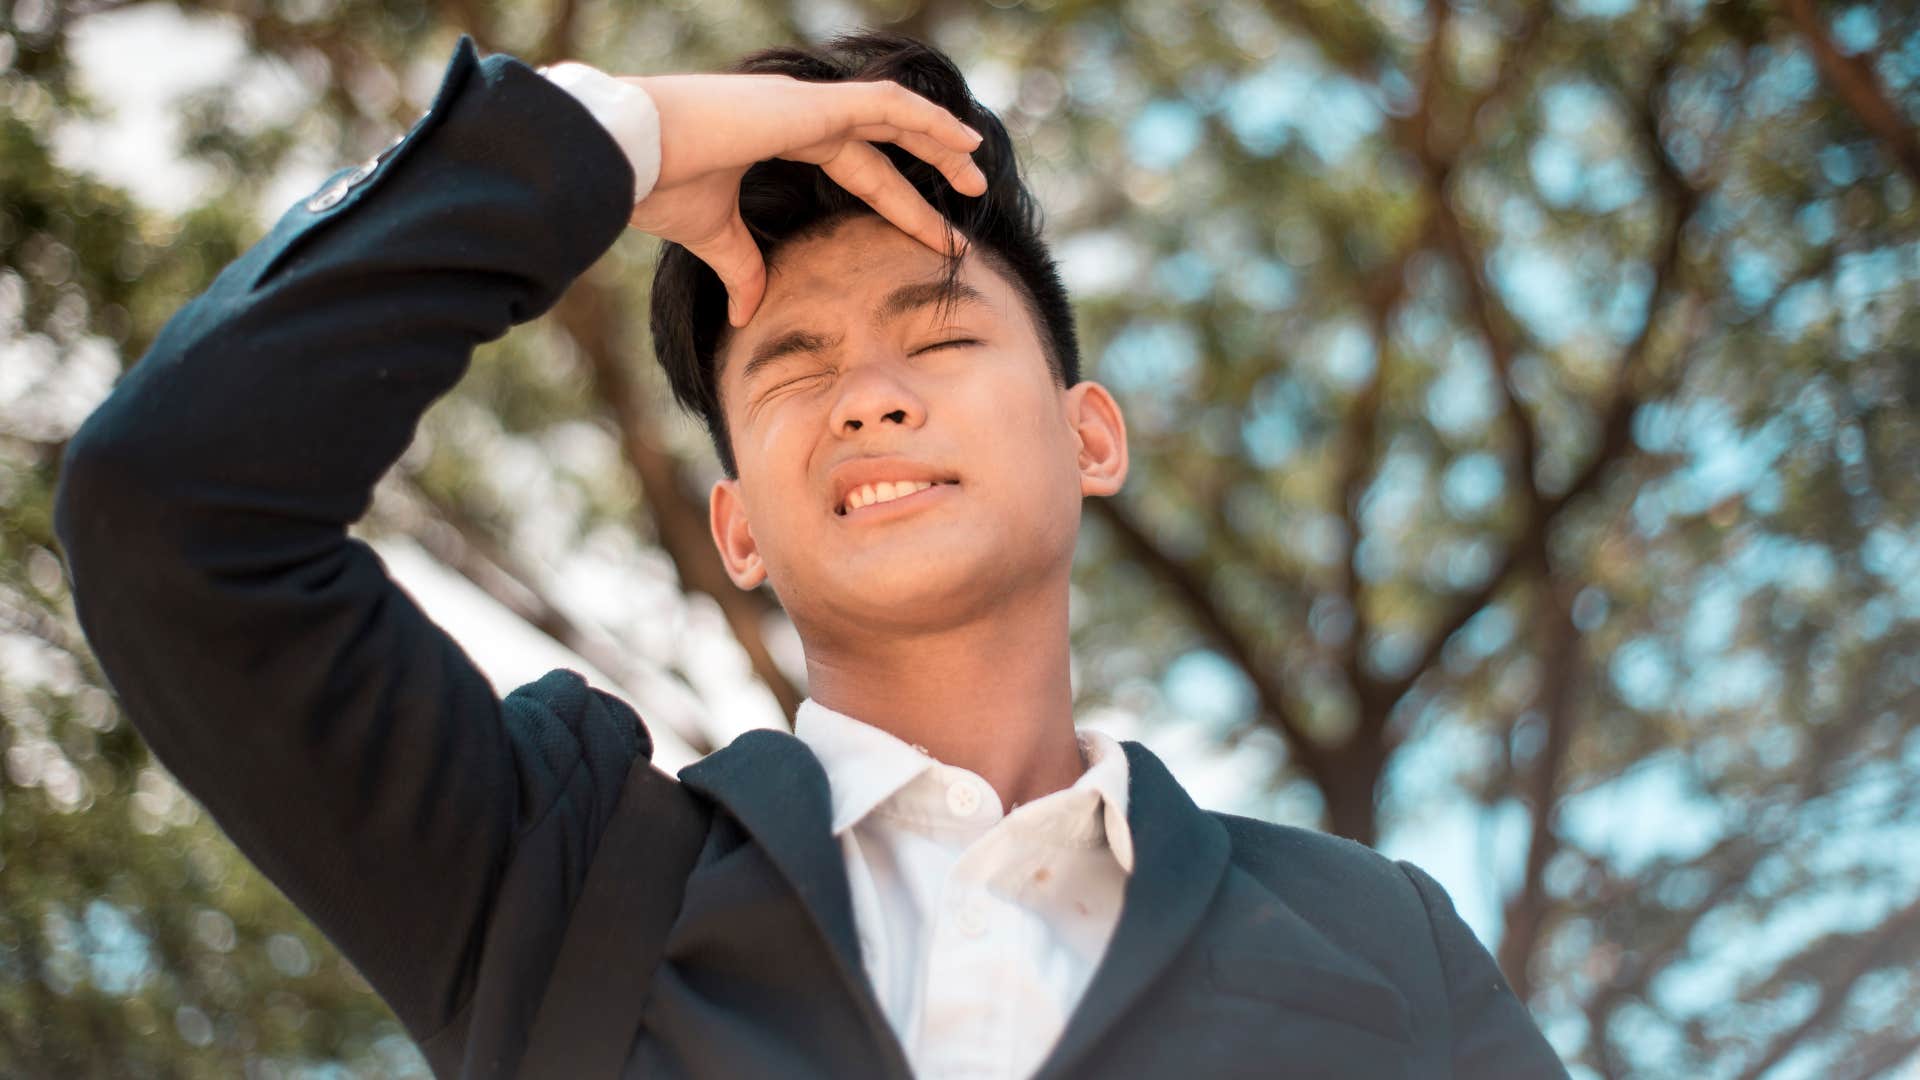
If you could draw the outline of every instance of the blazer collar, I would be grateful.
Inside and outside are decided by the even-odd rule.
[[[1127,815],[1135,862],[1126,886],[1119,923],[1083,997],[1035,1080],[1063,1077],[1106,1033],[1192,937],[1218,888],[1228,861],[1230,842],[1222,824],[1197,807],[1158,758],[1138,742],[1122,742],[1129,771]],[[679,772],[680,780],[726,808],[757,841],[794,890],[830,946],[840,978],[861,1006],[877,1044],[890,1048],[889,1075],[910,1075],[903,1051],[875,998],[859,955],[851,892],[839,843],[832,834],[833,807],[826,773],[815,753],[787,732],[757,728]]]
[[[849,882],[840,845],[830,830],[832,810],[828,780],[820,761],[800,740],[784,730],[754,729],[677,773],[682,782],[725,808],[754,839],[789,884],[828,945],[838,977],[858,1005],[874,1046],[884,1048],[884,1075],[899,1080],[910,1079],[911,1071],[905,1053],[878,1003],[860,957]]]
[[[1035,1074],[1035,1080],[1055,1080],[1066,1075],[1095,1046],[1192,937],[1218,889],[1229,859],[1230,842],[1223,825],[1196,805],[1155,754],[1138,742],[1124,741],[1130,775],[1128,814],[1136,863],[1125,888],[1121,915],[1112,939],[1055,1047]]]

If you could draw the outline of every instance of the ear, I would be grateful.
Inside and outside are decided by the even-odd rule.
[[[722,479],[715,484],[710,494],[710,526],[713,538],[729,577],[741,590],[751,590],[765,580],[766,572],[751,531],[737,479]]]
[[[1120,490],[1128,471],[1128,454],[1124,418],[1116,401],[1103,386],[1089,380],[1080,382],[1066,391],[1067,418],[1080,444],[1077,462],[1083,495],[1111,496]]]

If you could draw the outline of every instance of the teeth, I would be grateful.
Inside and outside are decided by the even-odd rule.
[[[845,505],[848,510],[857,509],[877,503],[886,502],[901,498],[933,486],[932,482],[916,481],[898,481],[863,485],[848,494]]]

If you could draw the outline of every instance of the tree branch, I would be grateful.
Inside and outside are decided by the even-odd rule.
[[[1484,255],[1468,232],[1446,189],[1451,171],[1450,163],[1428,162],[1425,173],[1429,195],[1437,215],[1441,245],[1456,267],[1464,289],[1468,315],[1485,344],[1500,387],[1506,420],[1515,440],[1516,472],[1528,521],[1538,524],[1541,497],[1536,472],[1539,438],[1536,426],[1514,386],[1512,371],[1518,348],[1513,334],[1518,322],[1484,277]]]
[[[1658,98],[1669,68],[1663,63],[1642,99],[1640,132],[1667,204],[1667,224],[1653,258],[1654,274],[1644,319],[1619,359],[1612,398],[1601,414],[1600,445],[1565,490],[1551,495],[1532,488],[1526,522],[1520,535],[1480,588],[1458,600],[1440,619],[1419,658],[1407,674],[1387,687],[1388,701],[1398,701],[1436,663],[1446,642],[1494,599],[1524,562],[1520,556],[1530,538],[1542,543],[1567,506],[1596,487],[1604,474],[1632,452],[1631,417],[1652,392],[1648,372],[1656,328],[1664,311],[1673,304],[1681,268],[1686,230],[1700,204],[1702,193],[1686,181],[1665,152],[1658,133]],[[1677,351],[1680,355],[1701,328],[1695,320]],[[1457,229],[1458,221],[1442,203],[1443,224]],[[1510,408],[1518,405],[1509,395]]]
[[[1234,628],[1224,612],[1210,597],[1204,578],[1160,548],[1113,497],[1088,500],[1087,507],[1107,524],[1128,554],[1173,589],[1200,626],[1218,644],[1230,660],[1244,672],[1254,686],[1265,720],[1281,734],[1292,756],[1310,777],[1323,778],[1328,764],[1326,751],[1309,737],[1302,728],[1285,691],[1271,671],[1255,654],[1253,644]]]
[[[1524,1002],[1533,995],[1532,959],[1544,934],[1552,904],[1545,891],[1544,870],[1559,848],[1559,837],[1554,825],[1566,764],[1578,722],[1572,689],[1580,674],[1579,634],[1572,621],[1568,598],[1556,587],[1550,571],[1543,574],[1539,619],[1547,644],[1542,669],[1544,684],[1538,698],[1544,737],[1538,759],[1526,784],[1531,820],[1521,885],[1505,906],[1505,930],[1499,945],[1499,963],[1517,997]],[[1544,547],[1532,556],[1546,569]]]
[[[644,682],[622,651],[580,625],[540,587],[533,574],[458,502],[438,495],[409,479],[400,481],[400,488],[424,513],[421,520],[406,523],[406,531],[422,548],[555,642],[630,688]],[[703,755],[715,749],[705,732],[674,723],[672,730],[698,754]]]
[[[1508,46],[1491,81],[1468,101],[1463,112],[1459,134],[1460,144],[1450,149],[1449,154],[1456,159],[1461,151],[1473,138],[1481,115],[1491,106],[1503,100],[1526,69],[1530,61],[1539,54],[1535,47],[1552,18],[1557,5],[1550,3],[1524,4],[1520,25],[1510,33]]]
[[[1348,537],[1340,587],[1352,620],[1352,627],[1338,659],[1361,703],[1358,736],[1378,740],[1393,701],[1380,699],[1377,680],[1364,669],[1363,648],[1371,628],[1356,562],[1362,533],[1358,503],[1377,466],[1379,416],[1384,398],[1392,319],[1406,293],[1406,265],[1428,244],[1435,222],[1430,213],[1391,261],[1371,276],[1362,293],[1375,346],[1376,362],[1372,373],[1353,401],[1344,430],[1344,448],[1337,488],[1338,510]]]
[[[1842,1006],[1855,984],[1868,973],[1890,965],[1890,957],[1902,951],[1903,938],[1920,932],[1920,900],[1916,900],[1870,931],[1854,936],[1849,954],[1831,980],[1821,982],[1819,1002],[1802,1022],[1778,1035],[1740,1076],[1742,1080],[1757,1080],[1775,1066],[1812,1034],[1827,1024]]]
[[[1339,650],[1339,662],[1362,701],[1362,727],[1368,726],[1374,710],[1366,706],[1371,695],[1365,691],[1375,682],[1363,666],[1363,648],[1370,626],[1357,563],[1362,537],[1359,506],[1367,481],[1374,473],[1377,450],[1377,424],[1383,396],[1383,376],[1387,347],[1383,312],[1376,312],[1372,318],[1377,356],[1374,372],[1355,398],[1344,427],[1343,441],[1345,445],[1338,484],[1338,512],[1346,532],[1347,550],[1341,565],[1340,591],[1349,611],[1351,628]]]
[[[1446,40],[1451,21],[1452,9],[1449,0],[1433,0],[1429,5],[1430,24],[1422,61],[1418,94],[1414,111],[1408,119],[1406,136],[1419,147],[1418,157],[1425,161],[1438,155],[1432,122],[1434,113],[1439,104],[1439,88],[1442,80]]]
[[[1869,1037],[1853,1047],[1848,1064],[1851,1072],[1829,1075],[1827,1080],[1873,1080],[1893,1075],[1892,1069],[1903,1063],[1911,1063],[1920,1051],[1920,1035],[1899,1035],[1892,1032],[1881,1032]]]
[[[1264,7],[1273,17],[1292,26],[1313,42],[1325,57],[1338,68],[1354,78],[1371,83],[1379,78],[1376,61],[1386,35],[1377,22],[1358,5],[1335,6],[1296,0],[1269,0]],[[1340,19],[1347,20],[1351,25],[1341,26]],[[1333,10],[1339,10],[1339,16],[1330,15]]]
[[[1355,738],[1379,742],[1391,703],[1376,700],[1377,683],[1364,666],[1364,646],[1371,629],[1357,563],[1362,537],[1359,502],[1377,464],[1378,423],[1384,392],[1392,317],[1405,293],[1406,264],[1430,242],[1438,220],[1429,208],[1413,234],[1391,262],[1371,277],[1363,291],[1376,357],[1374,369],[1352,404],[1344,430],[1344,449],[1337,485],[1338,511],[1348,539],[1340,586],[1352,625],[1340,652],[1340,663],[1360,703]],[[1439,92],[1451,6],[1443,0],[1431,4],[1431,23],[1422,62],[1418,98],[1408,128],[1423,157],[1430,155],[1432,143],[1431,121]]]
[[[1920,184],[1920,140],[1889,96],[1872,66],[1858,58],[1843,55],[1834,44],[1811,0],[1782,0],[1782,6],[1789,20],[1807,43],[1816,65],[1828,85],[1862,125],[1884,144],[1890,155],[1916,184]]]
[[[728,576],[713,545],[705,506],[686,495],[680,481],[678,462],[650,438],[650,424],[629,368],[633,351],[620,347],[612,299],[607,289],[588,276],[576,281],[554,309],[554,316],[588,359],[597,396],[614,420],[624,457],[640,482],[641,493],[657,528],[659,543],[674,563],[683,588],[707,594],[717,603],[759,678],[771,689],[790,724],[803,694],[775,663],[764,639],[763,620],[774,608],[763,593],[739,590]]]
[[[1591,1031],[1602,1034],[1610,1029],[1609,1020],[1622,1002],[1643,997],[1654,979],[1688,943],[1699,923],[1715,910],[1739,897],[1764,859],[1775,851],[1775,844],[1747,829],[1727,834],[1704,853],[1683,863],[1688,868],[1712,868],[1716,877],[1707,893],[1683,908],[1672,910],[1660,924],[1641,930],[1634,941],[1633,965],[1624,976],[1615,976],[1590,997],[1584,1009]],[[1802,807],[1831,793],[1843,774],[1839,767],[1889,703],[1870,704],[1867,697],[1872,687],[1867,679],[1852,680],[1848,700],[1833,709],[1834,720],[1820,727],[1820,737],[1812,740],[1796,776],[1777,796],[1776,802]],[[1646,874],[1598,895],[1589,908],[1605,912],[1648,892]],[[1602,1073],[1610,1076],[1619,1070],[1607,1064],[1616,1058],[1610,1041],[1598,1035],[1589,1043],[1602,1062]]]

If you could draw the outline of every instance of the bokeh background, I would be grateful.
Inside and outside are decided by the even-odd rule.
[[[422,1059],[369,988],[148,757],[77,631],[49,515],[62,443],[177,308],[331,170],[374,154],[423,110],[460,32],[534,63],[576,57],[625,74],[714,69],[749,49],[864,25],[894,25],[948,49],[1014,134],[1077,303],[1089,369],[1127,408],[1136,470],[1122,497],[1089,503],[1074,599],[1075,683],[1083,723],[1154,745],[1205,806],[1340,832],[1426,866],[1446,884],[1578,1077],[1920,1077],[1920,117],[1920,8],[1902,2],[1535,0],[1137,0],[1133,2],[897,0],[228,0],[216,3],[0,1],[0,1074],[11,1076],[421,1077]],[[355,526],[503,689],[566,665],[637,702],[674,767],[752,727],[782,724],[805,692],[796,639],[769,594],[733,591],[711,551],[702,507],[716,468],[700,430],[673,409],[648,351],[645,297],[657,242],[629,234],[545,318],[481,353]]]

